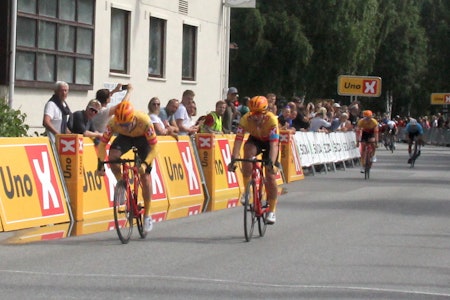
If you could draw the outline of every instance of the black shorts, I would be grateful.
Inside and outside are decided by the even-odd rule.
[[[419,136],[419,132],[415,132],[411,133],[408,133],[409,140],[412,141],[414,140],[414,137]]]
[[[246,140],[246,144],[248,143],[254,145],[257,149],[257,155],[262,153],[262,159],[264,160],[268,160],[270,159],[269,155],[270,151],[270,143],[268,140],[267,142],[257,139],[250,135],[247,141]],[[276,162],[274,162],[272,163],[276,164],[278,160],[278,154],[277,157]]]
[[[142,161],[144,161],[150,151],[150,147],[145,136],[135,137],[131,137],[119,134],[115,139],[111,145],[110,149],[120,150],[121,154],[122,155],[129,151],[133,146],[137,148],[138,150],[138,154]]]
[[[362,134],[361,138],[361,142],[369,142],[369,139],[374,138],[374,133],[371,133],[363,131]]]

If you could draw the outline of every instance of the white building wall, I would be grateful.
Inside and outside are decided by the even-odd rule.
[[[93,90],[87,91],[81,91],[69,90],[68,103],[72,111],[84,109],[88,101],[95,97],[95,92],[109,83],[132,83],[134,88],[131,100],[139,110],[147,111],[147,105],[150,98],[157,95],[164,106],[170,98],[180,99],[184,90],[191,89],[196,93],[198,116],[205,114],[215,108],[215,102],[224,97],[224,91],[227,87],[228,73],[228,36],[227,29],[229,9],[222,5],[222,0],[188,0],[188,14],[179,14],[178,9],[179,0],[115,0],[111,1],[97,0],[96,7],[94,53],[94,73]],[[110,24],[111,6],[131,11],[129,52],[130,64],[130,71],[128,75],[109,73],[110,41]],[[18,109],[27,114],[26,122],[30,127],[29,134],[45,132],[42,126],[43,109],[45,104],[54,92],[50,90],[15,87],[13,108]],[[167,20],[166,47],[166,73],[163,79],[147,78],[149,35],[149,19],[151,15]],[[198,26],[197,49],[196,82],[181,81],[182,49],[182,35],[183,23]]]

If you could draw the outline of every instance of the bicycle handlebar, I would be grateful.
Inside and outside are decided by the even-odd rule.
[[[133,159],[116,159],[118,160],[104,161],[103,160],[103,164],[120,164],[127,163],[136,162],[139,160]]]
[[[258,163],[264,163],[262,164],[266,165],[270,164],[270,160],[266,160],[253,158],[253,159],[236,158],[235,160],[234,158],[234,162],[247,162],[256,163],[260,162]]]

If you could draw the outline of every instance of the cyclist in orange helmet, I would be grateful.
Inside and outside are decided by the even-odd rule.
[[[357,122],[356,133],[356,147],[359,147],[359,143],[374,143],[375,147],[376,148],[378,147],[379,129],[378,123],[374,117],[373,119],[373,113],[369,110],[363,110],[363,117]],[[361,147],[361,166],[363,167],[365,164],[365,153],[364,151],[365,147]],[[375,163],[375,153],[376,149],[374,148],[372,158]],[[361,167],[361,173],[364,173],[364,169]]]
[[[101,176],[105,175],[104,163],[106,156],[106,146],[116,132],[117,135],[110,147],[109,154],[109,160],[117,160],[134,146],[138,149],[138,153],[143,162],[140,171],[141,181],[143,185],[142,191],[143,195],[145,208],[144,229],[147,232],[151,230],[153,225],[153,221],[150,214],[151,190],[151,180],[150,175],[152,162],[156,155],[157,149],[157,140],[155,131],[152,123],[148,115],[143,112],[135,111],[133,105],[128,101],[124,101],[116,106],[114,117],[109,122],[98,147],[98,162],[97,173]],[[117,184],[121,184],[121,167],[117,164],[111,164],[111,170],[118,181]]]
[[[269,206],[269,212],[266,220],[268,224],[274,224],[276,220],[275,212],[276,208],[278,194],[276,180],[276,175],[278,171],[279,135],[278,117],[268,110],[268,100],[263,96],[255,96],[247,103],[250,111],[241,118],[237,130],[230,163],[227,168],[234,171],[234,158],[240,157],[240,151],[243,141],[245,133],[248,132],[249,136],[244,146],[244,158],[249,159],[263,152],[263,160],[269,159],[270,163],[266,167],[266,187],[267,199]],[[245,188],[251,179],[252,169],[252,163],[243,161],[242,166],[243,182]],[[241,203],[243,202],[243,198],[241,198]]]

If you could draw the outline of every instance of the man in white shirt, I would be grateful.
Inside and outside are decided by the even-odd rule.
[[[68,121],[71,114],[72,114],[70,109],[66,102],[69,90],[69,86],[66,82],[62,81],[57,81],[55,84],[54,94],[53,95],[46,104],[44,108],[43,125],[46,130],[47,135],[54,144],[56,134],[66,133],[70,133],[70,130],[68,128]]]

